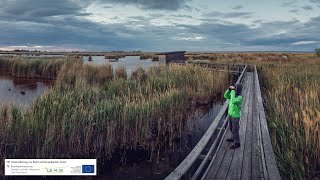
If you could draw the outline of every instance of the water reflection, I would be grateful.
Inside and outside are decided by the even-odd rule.
[[[140,67],[146,69],[153,66],[157,66],[159,62],[153,61],[150,59],[144,60],[140,60],[140,56],[127,56],[123,58],[119,58],[117,62],[111,62],[103,56],[92,56],[92,61],[87,61],[89,60],[89,56],[84,56],[83,59],[85,64],[100,65],[104,65],[109,64],[111,65],[113,69],[117,69],[117,68],[122,66],[126,68],[128,75],[129,75],[134,71]]]

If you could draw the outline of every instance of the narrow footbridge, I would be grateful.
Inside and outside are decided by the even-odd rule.
[[[263,105],[260,86],[256,67],[253,68],[253,72],[249,72],[245,65],[237,82],[242,82],[244,86],[242,94],[244,98],[242,109],[242,115],[240,121],[240,147],[236,149],[229,149],[233,143],[225,140],[231,136],[227,112],[229,100],[226,101],[218,114],[206,132],[195,147],[189,154],[171,174],[166,177],[166,180],[187,179],[215,179],[219,180],[228,179],[257,180],[255,179],[277,180],[281,179],[272,147],[265,113]]]

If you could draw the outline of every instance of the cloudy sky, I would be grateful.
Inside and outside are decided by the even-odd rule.
[[[0,50],[15,49],[35,49],[39,50],[68,51],[76,50],[85,51],[111,51],[115,50],[138,51],[167,51],[176,50],[199,51],[313,51],[316,47],[320,47],[320,0],[270,0],[266,1],[244,0],[128,0],[0,0]]]

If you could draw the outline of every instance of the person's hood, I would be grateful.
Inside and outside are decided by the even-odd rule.
[[[244,86],[240,83],[236,83],[235,85],[236,89],[236,93],[237,97],[239,95],[241,95],[243,87]]]

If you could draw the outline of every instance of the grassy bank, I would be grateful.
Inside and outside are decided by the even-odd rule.
[[[82,62],[80,59],[68,57],[59,57],[61,58],[53,57],[52,58],[44,57],[0,57],[0,69],[4,69],[12,73],[12,75],[17,76],[15,77],[32,78],[55,79],[57,76],[60,69],[63,65],[67,63],[71,64],[76,62],[81,64]]]
[[[214,97],[225,89],[224,85],[227,80],[227,74],[207,71],[196,67],[171,65],[173,66],[154,67],[147,71],[139,68],[128,80],[123,75],[123,69],[117,70],[115,74],[110,66],[95,67],[79,64],[75,64],[71,66],[63,65],[53,89],[35,102],[27,112],[23,114],[17,108],[9,106],[1,108],[0,114],[0,152],[1,157],[12,158],[99,158],[99,160],[111,158],[114,151],[121,149],[133,150],[140,149],[152,151],[155,147],[167,144],[172,145],[173,139],[180,136],[189,122],[187,117],[194,109],[195,102],[206,101]]]

